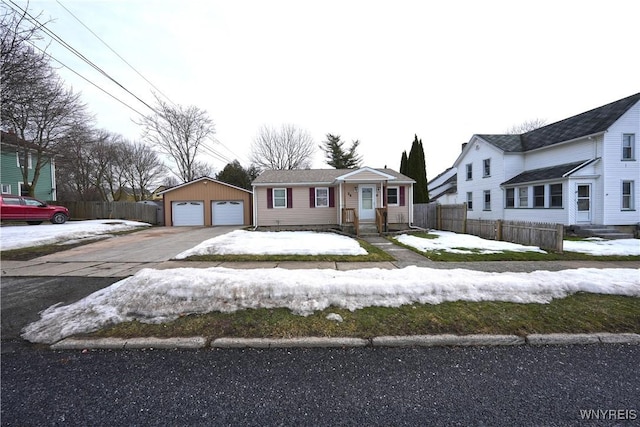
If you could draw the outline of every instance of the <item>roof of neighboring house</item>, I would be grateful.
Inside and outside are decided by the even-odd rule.
[[[528,151],[587,136],[604,132],[608,129],[628,110],[640,100],[640,92],[633,95],[591,110],[519,135],[489,134],[481,134],[477,136],[506,152],[519,152]]]
[[[358,169],[301,169],[299,170],[266,170],[255,179],[252,184],[256,185],[277,184],[324,184],[329,185],[334,183],[336,179],[344,175],[358,171]],[[393,176],[399,182],[411,183],[416,181],[391,169],[385,169],[361,168],[364,169],[369,169]]]
[[[171,187],[157,193],[159,196],[164,194],[178,189],[192,184],[201,181],[208,181],[222,185],[226,186],[252,194],[253,192],[249,190],[230,184],[210,178],[205,176]]]
[[[588,160],[585,160],[548,167],[525,171],[508,180],[500,185],[509,185],[556,179],[562,178],[598,160],[599,159],[592,159]]]
[[[32,142],[23,140],[18,137],[16,133],[10,132],[0,131],[0,140],[3,146],[10,146],[22,148],[25,147],[35,150],[41,149],[41,147],[36,144]]]

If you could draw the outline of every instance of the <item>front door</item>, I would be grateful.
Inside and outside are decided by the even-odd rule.
[[[591,184],[577,184],[577,204],[576,223],[591,223]]]
[[[376,205],[375,200],[375,186],[361,185],[359,188],[359,214],[360,220],[366,221],[375,219],[375,209]]]

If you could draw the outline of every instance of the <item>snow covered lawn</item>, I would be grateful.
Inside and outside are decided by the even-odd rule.
[[[395,270],[371,269],[340,271],[325,269],[289,270],[277,268],[273,269],[239,270],[215,267],[207,269],[184,268],[165,270],[144,269],[132,276],[94,293],[75,303],[65,306],[53,306],[41,313],[41,319],[25,328],[22,336],[31,342],[52,343],[68,336],[93,331],[112,324],[134,320],[149,323],[159,323],[169,321],[189,313],[228,312],[250,308],[268,308],[285,307],[302,316],[331,306],[353,310],[369,306],[397,307],[405,304],[420,303],[438,304],[447,301],[506,301],[518,303],[544,303],[578,292],[624,295],[640,297],[640,269],[575,269],[556,272],[538,271],[527,273],[491,273],[461,269],[445,270],[413,267]]]
[[[237,230],[205,241],[193,248],[179,254],[174,258],[182,259],[195,255],[243,255],[247,254],[260,255],[367,255],[367,251],[361,247],[357,241],[349,237],[336,234],[304,231],[295,231],[265,232]]]
[[[526,246],[512,243],[485,239],[475,236],[444,231],[437,231],[433,230],[428,232],[439,237],[433,239],[429,239],[406,234],[395,237],[399,242],[422,251],[440,251],[463,254],[479,253],[484,254],[500,253],[508,251],[517,252],[530,252],[547,253],[536,246]],[[599,256],[615,255],[619,256],[640,255],[640,239],[603,240],[598,237],[580,241],[563,240],[564,251],[585,253],[590,255]]]
[[[143,227],[149,227],[149,224],[134,221],[105,219],[105,220],[70,221],[63,224],[46,224],[30,226],[20,225],[4,226],[0,227],[0,250],[8,250],[54,244],[71,244],[83,239],[101,237],[107,237],[112,233],[125,231]]]

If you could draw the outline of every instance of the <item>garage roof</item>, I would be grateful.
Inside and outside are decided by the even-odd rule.
[[[229,187],[246,192],[252,195],[253,191],[249,190],[239,187],[220,181],[214,179],[209,177],[203,177],[181,184],[175,186],[158,193],[159,196],[164,194],[192,184],[203,181],[208,181]]]

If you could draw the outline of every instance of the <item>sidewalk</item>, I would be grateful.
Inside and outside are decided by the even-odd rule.
[[[580,268],[640,268],[640,261],[494,261],[472,262],[434,262],[408,249],[398,246],[379,236],[367,236],[364,240],[390,254],[396,261],[376,262],[328,262],[300,261],[230,262],[168,261],[155,261],[151,262],[135,261],[130,262],[69,260],[47,256],[28,261],[2,261],[1,275],[9,277],[37,277],[58,276],[123,278],[133,275],[141,269],[204,268],[219,267],[239,269],[277,268],[292,269],[332,269],[344,271],[369,268],[394,269],[414,266],[438,269],[463,269],[490,272],[530,272],[539,270],[556,271]]]

